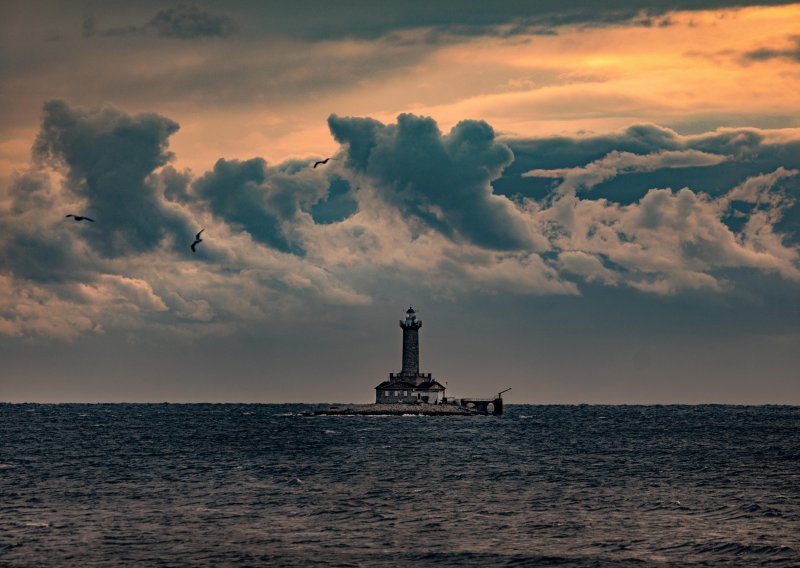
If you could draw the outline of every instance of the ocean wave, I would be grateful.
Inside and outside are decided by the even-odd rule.
[[[783,458],[800,446],[800,409],[789,407],[721,407],[509,406],[507,415],[499,419],[441,417],[434,420],[400,420],[395,416],[303,416],[317,405],[37,405],[31,414],[21,405],[0,405],[0,456],[0,563],[4,566],[241,565],[504,566],[735,565],[795,565],[800,552],[800,495],[797,491],[797,464]],[[79,418],[78,413],[92,414],[91,422]]]

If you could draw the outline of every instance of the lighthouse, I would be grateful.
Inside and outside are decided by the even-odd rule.
[[[444,398],[445,387],[432,377],[431,373],[420,373],[419,356],[419,331],[422,326],[422,321],[417,319],[416,312],[413,307],[409,307],[405,314],[405,319],[399,322],[403,333],[402,344],[402,363],[400,373],[389,373],[389,378],[375,387],[376,393],[376,403],[438,403]]]
[[[416,319],[416,313],[412,306],[406,312],[406,320],[400,320],[400,326],[403,331],[402,356],[402,365],[401,376],[416,377],[419,373],[419,330],[422,325],[422,321]]]

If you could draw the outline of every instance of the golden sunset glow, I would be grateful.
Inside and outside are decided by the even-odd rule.
[[[745,125],[760,120],[789,127],[800,125],[800,75],[794,62],[778,59],[749,63],[743,60],[746,53],[764,46],[782,46],[800,19],[800,6],[672,13],[668,27],[565,29],[555,36],[536,36],[522,41],[516,37],[505,40],[484,38],[426,50],[411,67],[377,78],[369,77],[348,88],[319,100],[304,101],[297,109],[289,102],[282,104],[280,113],[270,110],[269,103],[194,114],[179,122],[193,125],[182,129],[172,142],[181,164],[198,171],[218,155],[243,158],[261,154],[277,160],[292,156],[329,153],[335,148],[324,122],[329,114],[368,115],[390,123],[401,112],[433,116],[445,130],[464,118],[483,119],[508,136],[538,136],[619,129],[638,122],[655,122],[693,131],[692,123]],[[339,57],[361,56],[379,47],[372,42],[347,42],[325,46]],[[214,137],[215,146],[205,149],[195,141]]]

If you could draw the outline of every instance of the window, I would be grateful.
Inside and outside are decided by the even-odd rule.
[[[407,391],[403,391],[403,396],[408,396],[408,392]]]
[[[390,395],[388,390],[386,391],[384,391],[384,396],[387,397]]]
[[[398,391],[394,391],[394,395],[395,397],[398,396]]]

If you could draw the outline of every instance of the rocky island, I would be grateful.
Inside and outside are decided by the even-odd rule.
[[[324,409],[319,409],[309,413],[315,415],[370,415],[374,416],[381,415],[401,415],[448,416],[457,415],[472,416],[486,413],[473,409],[457,406],[453,404],[436,404],[416,403],[412,404],[400,403],[370,404],[332,405]]]

